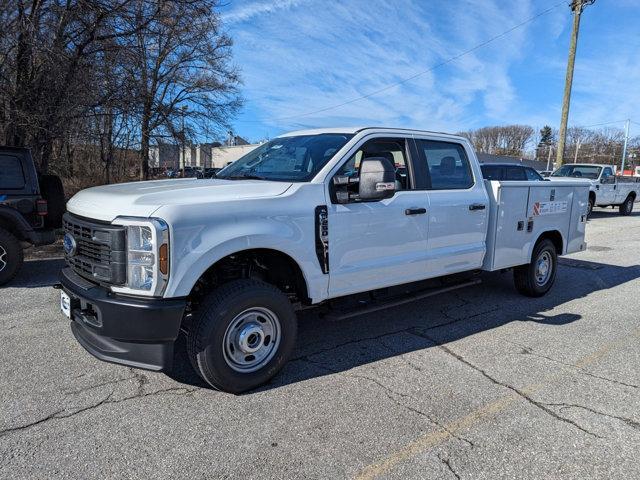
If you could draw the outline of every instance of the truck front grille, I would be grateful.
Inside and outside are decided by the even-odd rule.
[[[89,280],[105,285],[123,285],[126,281],[126,233],[124,228],[120,226],[115,226],[85,219],[66,213],[63,218],[64,232],[74,240],[69,240],[70,244],[75,244],[75,250],[65,251],[65,258],[70,267],[79,275]]]

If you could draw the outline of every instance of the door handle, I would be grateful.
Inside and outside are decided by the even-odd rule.
[[[486,205],[477,203],[475,204],[473,204],[469,205],[469,209],[470,211],[479,210],[484,210],[486,207]]]
[[[427,208],[410,208],[405,210],[405,215],[412,215],[425,214],[427,210],[425,209]]]

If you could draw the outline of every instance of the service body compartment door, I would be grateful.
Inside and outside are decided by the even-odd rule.
[[[526,251],[530,236],[527,234],[528,222],[527,210],[528,206],[529,186],[524,182],[515,182],[522,185],[515,185],[511,182],[487,181],[486,186],[491,202],[489,225],[487,237],[487,253],[483,266],[484,270],[497,270],[521,264]]]
[[[493,182],[487,182],[487,189],[491,198],[491,213],[487,244],[488,253],[482,268],[486,270],[497,270],[529,263],[534,244],[544,232],[558,231],[562,237],[563,249],[562,254],[570,253],[584,249],[584,229],[589,188],[587,183],[578,184],[559,182]]]

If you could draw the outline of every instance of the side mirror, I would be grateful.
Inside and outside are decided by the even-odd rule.
[[[372,201],[392,197],[395,192],[395,170],[394,166],[387,158],[381,157],[368,157],[361,160],[358,191],[359,200],[364,201]]]

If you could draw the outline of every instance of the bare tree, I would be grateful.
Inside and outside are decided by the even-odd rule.
[[[137,33],[126,45],[126,64],[129,71],[129,81],[135,94],[137,111],[139,118],[141,143],[140,154],[140,179],[148,178],[149,147],[152,139],[170,136],[177,138],[185,134],[179,124],[185,111],[181,107],[188,107],[187,126],[192,135],[228,126],[228,119],[235,114],[241,105],[238,90],[240,82],[238,72],[231,62],[231,40],[221,29],[220,20],[214,9],[216,1],[199,1],[184,0],[163,3],[159,13],[146,28],[139,28]],[[148,5],[141,1],[135,22],[145,18]],[[137,29],[135,23],[128,28]]]
[[[526,125],[508,125],[504,126],[497,126],[485,127],[475,130],[464,132],[461,133],[470,140],[478,152],[488,153],[502,155],[522,156],[527,146],[532,140],[534,133],[534,129]]]
[[[219,126],[227,124],[240,105],[238,93],[239,77],[231,62],[231,41],[222,31],[214,0],[0,0],[0,143],[30,146],[42,172],[52,168],[58,173],[70,176],[88,171],[93,180],[107,181],[131,173],[130,153],[124,154],[124,149],[141,148],[142,175],[146,177],[149,140],[155,136],[176,136],[176,114],[179,106],[189,105],[188,127],[194,135],[215,131]],[[95,175],[95,169],[103,171],[103,175]]]

